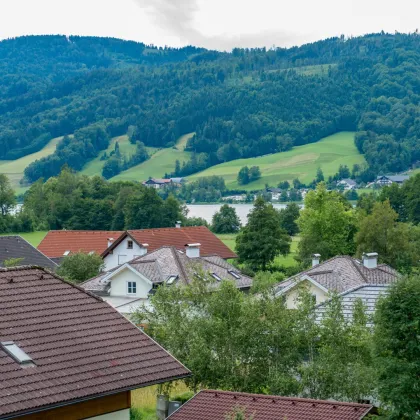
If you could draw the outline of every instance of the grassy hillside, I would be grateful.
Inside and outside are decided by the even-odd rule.
[[[51,140],[44,148],[37,152],[30,154],[18,159],[9,161],[0,161],[0,173],[3,173],[7,175],[11,181],[12,185],[18,193],[22,192],[27,189],[20,186],[19,181],[22,179],[24,170],[28,165],[36,160],[54,153],[58,142],[62,139],[62,137],[58,137]]]
[[[116,142],[118,141],[119,145],[120,152],[128,157],[135,153],[136,146],[130,143],[129,139],[127,135],[117,137],[113,138],[109,146],[106,150],[108,156],[114,150]],[[98,156],[94,159],[87,163],[81,172],[81,174],[90,176],[99,175],[99,177],[102,173],[102,171],[105,161],[101,161],[100,158],[104,153],[106,151],[101,151]]]
[[[37,247],[39,244],[43,239],[47,233],[47,231],[39,231],[35,232],[31,232],[17,233],[4,234],[0,234],[0,236],[15,235],[19,235],[35,247]]]
[[[149,160],[127,170],[112,178],[112,180],[120,180],[141,181],[146,180],[150,177],[161,178],[165,173],[169,173],[173,171],[175,166],[175,161],[178,159],[181,163],[188,160],[190,156],[190,152],[185,152],[184,150],[188,139],[193,136],[193,132],[180,137],[177,141],[176,148],[166,148],[156,151]]]
[[[190,177],[190,180],[200,177],[215,175],[221,176],[225,179],[227,187],[231,189],[239,188],[249,190],[263,189],[266,183],[273,186],[284,180],[292,181],[296,177],[302,182],[307,183],[313,180],[319,167],[323,170],[325,177],[335,174],[340,164],[346,164],[351,168],[353,164],[366,162],[355,146],[353,132],[341,132],[325,138],[318,142],[296,147],[289,151],[253,158],[236,160],[217,165]],[[262,174],[260,179],[244,186],[239,186],[236,179],[239,171],[243,166],[259,166]]]

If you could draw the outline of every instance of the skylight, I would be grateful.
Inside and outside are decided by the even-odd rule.
[[[222,281],[222,280],[216,273],[212,273],[212,277],[216,279],[218,281]]]
[[[234,271],[230,270],[229,272],[228,270],[229,274],[231,274],[234,278],[238,279],[242,278],[241,277],[239,274]]]
[[[166,283],[170,285],[171,284],[172,284],[177,280],[178,276],[176,275],[173,275],[169,276],[166,282]]]
[[[63,254],[64,256],[68,256],[70,254],[70,250],[66,250]]]
[[[19,347],[18,347],[14,342],[11,341],[7,342],[2,342],[0,343],[2,348],[15,360],[19,363],[24,364],[33,362],[30,356],[29,356]]]

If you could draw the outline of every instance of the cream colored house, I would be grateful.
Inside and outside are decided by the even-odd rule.
[[[354,290],[359,290],[358,295],[369,308],[373,307],[381,292],[391,284],[398,280],[399,273],[386,264],[378,264],[378,253],[370,253],[364,255],[363,261],[358,260],[349,256],[336,256],[320,264],[320,254],[314,254],[311,268],[292,277],[282,282],[275,286],[275,290],[276,296],[284,296],[286,307],[291,309],[296,308],[299,303],[299,296],[301,288],[306,288],[313,297],[314,303],[320,307],[322,304],[330,299],[332,293],[342,294],[347,296],[347,293]],[[373,289],[376,293],[371,293]]]

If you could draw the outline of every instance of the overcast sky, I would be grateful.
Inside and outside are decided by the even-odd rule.
[[[222,50],[229,50],[235,46],[245,47],[266,46],[291,46],[343,34],[349,36],[381,31],[392,32],[414,32],[420,24],[420,0],[244,0],[0,0],[0,39],[31,34],[67,34],[107,36],[140,41],[148,44],[178,46],[193,45]]]

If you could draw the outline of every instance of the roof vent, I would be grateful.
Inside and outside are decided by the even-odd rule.
[[[181,228],[181,224],[182,222],[181,221],[177,221],[175,225],[176,228]]]
[[[114,241],[114,238],[110,237],[111,238],[107,238],[107,246],[108,248],[111,247]]]
[[[147,254],[149,245],[150,244],[144,243],[140,245],[140,256],[143,256]]]
[[[313,254],[312,257],[312,267],[315,267],[313,266],[319,265],[321,256],[320,254]]]
[[[0,344],[2,349],[17,362],[23,365],[33,365],[33,362],[30,356],[29,356],[19,347],[12,341],[9,341],[5,342],[1,342]]]
[[[191,244],[186,244],[186,254],[188,258],[196,258],[200,257],[200,248],[201,244],[199,243],[193,243]]]
[[[363,256],[363,266],[369,269],[373,269],[377,268],[378,258],[378,253],[372,252],[374,253],[364,253]]]

